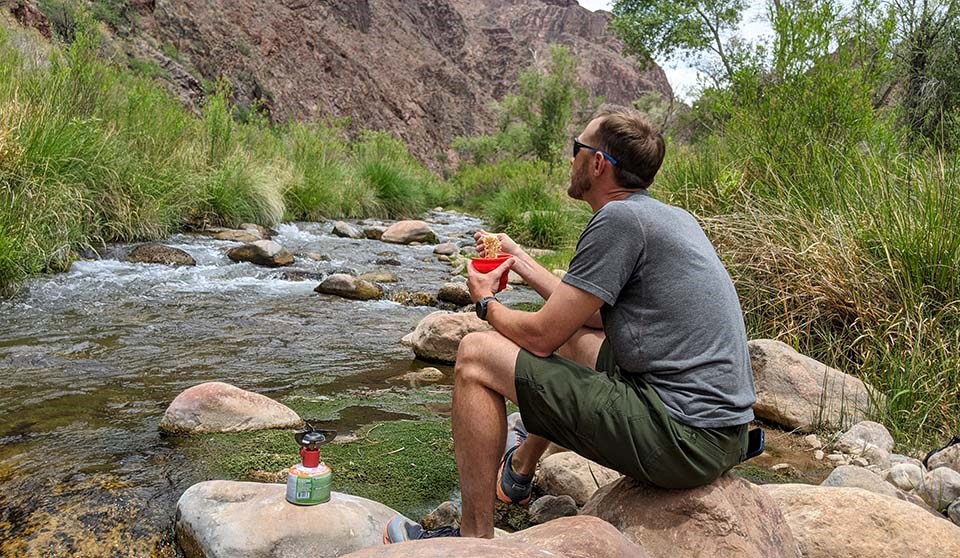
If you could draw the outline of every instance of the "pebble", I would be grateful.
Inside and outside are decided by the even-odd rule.
[[[772,465],[771,470],[775,471],[779,471],[783,470],[788,469],[790,468],[790,464],[786,463],[779,463],[779,464]]]
[[[824,452],[823,451],[819,449],[814,452],[814,458],[817,460],[823,460],[825,456]]]
[[[810,434],[806,436],[805,435],[804,440],[811,448],[816,449],[820,449],[824,446],[816,434]]]
[[[861,467],[867,467],[870,463],[865,459],[861,457],[857,457],[853,459],[852,458],[851,464],[854,465]]]
[[[831,454],[827,455],[827,459],[833,462],[839,463],[844,462],[845,462],[845,458],[846,457],[841,454],[833,453],[835,454]]]

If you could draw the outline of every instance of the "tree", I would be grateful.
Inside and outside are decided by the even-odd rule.
[[[633,52],[643,58],[669,60],[676,56],[697,57],[704,53],[712,53],[714,60],[701,60],[700,69],[709,76],[717,87],[732,80],[736,69],[736,59],[743,46],[727,38],[738,28],[747,0],[615,0],[613,7],[614,20],[613,25],[614,30]]]

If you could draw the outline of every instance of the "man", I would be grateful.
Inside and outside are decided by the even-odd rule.
[[[754,387],[739,300],[731,280],[696,220],[687,211],[656,201],[647,192],[664,158],[663,136],[634,110],[615,107],[603,109],[574,142],[569,196],[590,204],[595,214],[580,237],[574,257],[562,281],[534,261],[505,235],[500,235],[503,251],[513,256],[489,275],[469,269],[469,288],[479,315],[496,329],[467,335],[461,342],[457,358],[453,405],[453,432],[463,500],[461,528],[429,531],[402,517],[392,519],[384,534],[387,542],[442,536],[493,537],[493,498],[520,504],[529,502],[536,463],[551,441],[637,480],[665,488],[687,488],[709,483],[746,456],[747,424],[753,419]],[[500,275],[512,269],[547,300],[539,312],[512,311],[494,298]],[[525,428],[513,427],[505,447],[505,397],[518,404]]]

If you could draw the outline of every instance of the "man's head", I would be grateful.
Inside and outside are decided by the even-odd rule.
[[[664,140],[658,128],[645,119],[641,113],[635,110],[612,105],[604,105],[578,138],[583,146],[578,156],[574,157],[569,194],[579,200],[591,187],[591,165],[609,164],[615,183],[622,188],[640,190],[650,187],[663,161],[665,150]]]

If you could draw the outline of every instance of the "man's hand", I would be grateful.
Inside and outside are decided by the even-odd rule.
[[[473,266],[472,262],[468,262],[467,266],[468,274],[468,286],[472,302],[476,302],[485,297],[492,296],[499,290],[500,279],[503,274],[508,272],[517,259],[512,256],[495,269],[487,273],[479,273]]]
[[[522,249],[505,233],[496,233],[496,235],[500,241],[501,245],[501,251],[505,254],[513,256],[518,256],[524,253]],[[493,234],[481,229],[475,233],[474,237],[476,242],[476,248],[480,257],[489,257],[485,255],[485,248],[481,238],[485,235]]]

